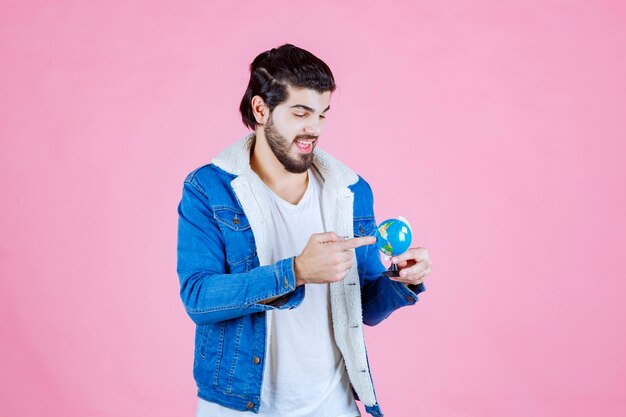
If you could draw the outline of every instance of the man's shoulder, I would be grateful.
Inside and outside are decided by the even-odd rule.
[[[197,167],[188,173],[185,179],[185,182],[190,182],[207,179],[215,179],[222,176],[232,178],[237,177],[230,173],[225,171],[216,165],[212,162],[202,165]]]
[[[198,167],[189,172],[186,176],[184,182],[194,186],[205,193],[208,188],[230,183],[235,176],[223,170],[211,162]]]
[[[358,180],[350,186],[350,188],[354,196],[354,200],[353,215],[355,220],[365,218],[369,218],[374,216],[373,211],[373,207],[374,199],[372,189],[369,183],[361,175],[357,174]]]
[[[208,184],[212,181],[231,181],[244,171],[245,166],[249,163],[249,156],[251,143],[254,133],[247,133],[234,142],[230,144],[223,149],[208,163],[192,170],[186,177],[185,182],[192,183],[203,183]]]
[[[357,194],[371,195],[372,193],[371,187],[368,181],[365,180],[360,174],[356,174],[358,179],[355,183],[349,186],[353,193]]]

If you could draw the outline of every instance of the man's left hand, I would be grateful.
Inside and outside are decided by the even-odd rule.
[[[390,279],[401,282],[408,285],[417,285],[423,282],[426,276],[430,273],[432,264],[426,248],[416,247],[418,248],[410,248],[402,254],[391,258],[391,263],[397,263],[400,273],[400,277],[391,277]]]

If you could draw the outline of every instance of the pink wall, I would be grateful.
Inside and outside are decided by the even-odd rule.
[[[412,221],[416,245],[428,247],[434,266],[418,305],[395,314],[379,327],[367,329],[370,357],[381,405],[387,416],[520,416],[626,416],[625,220],[626,50],[626,7],[620,1],[413,1],[223,2],[156,2],[127,0],[102,2],[66,1],[1,2],[0,8],[0,185],[2,208],[0,219],[0,383],[2,416],[192,416],[196,401],[192,373],[193,327],[180,302],[176,272],[176,208],[185,174],[246,132],[236,111],[247,82],[247,66],[257,53],[288,41],[310,50],[331,65],[338,82],[321,147],[333,153],[369,180],[374,189],[378,219],[400,214]]]

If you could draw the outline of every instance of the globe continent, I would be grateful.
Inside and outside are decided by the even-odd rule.
[[[377,239],[376,246],[381,252],[388,256],[396,256],[405,252],[410,246],[412,238],[412,233],[408,224],[401,220],[397,219],[387,219],[380,223],[376,230],[375,235]]]

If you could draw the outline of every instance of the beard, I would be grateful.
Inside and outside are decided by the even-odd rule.
[[[313,152],[316,142],[312,146],[311,152],[307,154],[299,153],[296,157],[290,156],[290,151],[294,143],[290,142],[276,130],[273,123],[272,114],[270,113],[268,120],[264,128],[265,137],[270,148],[278,160],[289,173],[304,173],[309,169],[313,161]],[[294,139],[318,139],[314,136],[298,136]]]

